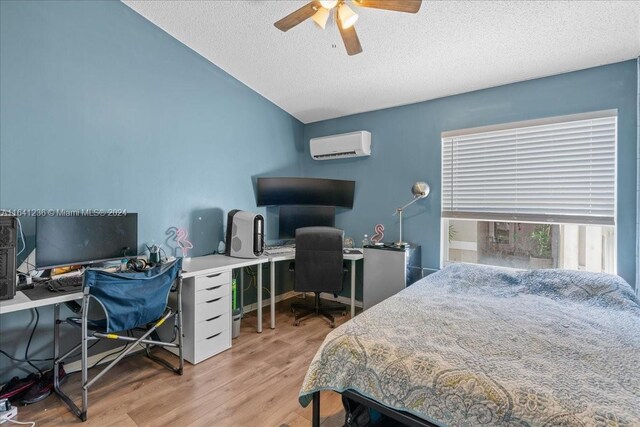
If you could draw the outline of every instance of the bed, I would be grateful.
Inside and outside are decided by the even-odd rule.
[[[640,426],[640,303],[629,284],[615,275],[562,270],[515,271],[476,265],[452,264],[355,317],[329,334],[315,356],[307,372],[299,397],[303,407],[314,401],[314,423],[318,417],[319,390],[331,390],[367,401],[388,412],[396,414],[407,425],[468,426]]]

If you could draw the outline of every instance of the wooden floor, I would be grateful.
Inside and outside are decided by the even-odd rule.
[[[311,425],[311,406],[302,409],[297,399],[306,370],[324,338],[332,330],[321,317],[312,317],[294,328],[288,300],[277,306],[277,329],[271,330],[268,326],[268,310],[264,317],[263,334],[255,333],[255,314],[250,314],[243,319],[241,334],[233,343],[232,348],[195,366],[185,362],[185,375],[179,376],[158,365],[139,353],[125,359],[96,383],[89,393],[88,422],[82,423],[73,416],[55,394],[36,404],[19,408],[18,421],[36,421],[38,427],[75,425],[100,426],[269,426],[295,427]],[[323,391],[321,409],[322,425],[327,427],[344,425],[344,415],[339,394]],[[79,373],[71,375],[63,388],[78,397]],[[338,318],[338,324],[348,320],[348,316]],[[90,372],[90,377],[99,371],[99,367]]]

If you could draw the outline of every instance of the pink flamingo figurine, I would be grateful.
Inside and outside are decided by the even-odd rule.
[[[376,233],[371,237],[371,241],[375,244],[379,243],[383,240],[384,236],[384,226],[381,224],[377,224],[374,229]]]
[[[171,235],[179,248],[181,249],[183,258],[187,258],[188,254],[188,250],[193,248],[193,244],[187,239],[188,233],[185,228],[174,227],[170,227],[165,234]]]

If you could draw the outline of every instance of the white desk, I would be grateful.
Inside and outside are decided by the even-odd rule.
[[[275,329],[275,262],[295,260],[295,250],[288,253],[249,259],[233,258],[222,255],[212,255],[187,259],[183,261],[182,271],[183,285],[183,320],[185,339],[184,343],[185,359],[195,364],[231,347],[231,312],[230,307],[232,270],[249,266],[258,266],[257,279],[257,322],[256,329],[258,333],[262,332],[262,287],[263,277],[261,265],[270,262],[270,327]],[[51,297],[31,301],[23,292],[17,292],[13,299],[0,301],[0,315],[28,309],[50,305],[57,305],[82,298],[82,292],[63,294],[52,293]],[[344,254],[344,260],[351,261],[351,316],[355,316],[355,269],[357,260],[363,259],[363,254]],[[195,314],[202,313],[202,302],[209,298],[213,298],[205,303],[217,302],[206,307],[206,312],[211,315],[220,314],[204,321]],[[216,323],[205,323],[220,318]],[[219,328],[209,332],[208,328]],[[211,334],[209,338],[202,338]],[[219,312],[213,312],[216,308]]]
[[[295,250],[291,250],[290,252],[271,255],[264,255],[258,258],[252,259],[245,259],[228,257],[223,255],[212,255],[192,258],[184,261],[182,277],[187,278],[211,274],[215,274],[234,269],[250,266],[259,265],[270,262],[270,328],[274,330],[276,326],[275,305],[276,290],[275,287],[276,280],[275,273],[275,263],[286,261],[290,261],[295,259]],[[344,259],[351,262],[351,283],[350,310],[352,319],[355,315],[356,262],[363,259],[363,253],[353,253],[351,254],[344,254]],[[262,320],[263,282],[262,269],[258,267],[257,288],[257,332],[262,332]]]
[[[213,274],[229,270],[268,262],[267,258],[249,259],[244,259],[232,258],[220,255],[210,255],[212,256],[195,257],[183,261],[183,269],[182,278],[188,278],[202,275]],[[23,310],[62,303],[70,301],[82,299],[82,292],[78,292],[65,294],[57,293],[51,293],[51,297],[34,300],[29,299],[23,292],[18,291],[13,299],[0,301],[0,315]],[[259,271],[259,280],[261,280],[261,272]]]
[[[269,259],[265,257],[254,259],[246,259],[232,258],[220,255],[184,259],[181,276],[183,280],[182,298],[184,338],[183,347],[185,359],[194,364],[213,356],[231,347],[231,330],[232,326],[231,305],[231,278],[233,269],[267,263]],[[17,292],[15,297],[10,300],[0,301],[0,315],[50,305],[57,307],[63,303],[83,298],[82,291],[67,294],[51,293],[50,297],[31,301],[23,292]],[[258,267],[258,295],[260,302],[262,297],[262,269]],[[262,305],[258,304],[257,331],[262,332]],[[195,316],[204,313],[203,308],[211,319],[205,320]],[[207,298],[212,301],[205,301],[206,307],[202,304]]]
[[[271,268],[270,275],[270,327],[275,329],[275,262],[295,260],[295,250],[289,253],[263,256],[255,259],[244,259],[227,257],[223,255],[213,255],[191,258],[184,261],[182,277],[187,278],[223,272],[248,266],[260,265],[269,262]],[[0,301],[0,315],[28,309],[82,299],[82,292],[66,294],[53,294],[50,298],[31,300],[22,292],[18,291],[13,299]],[[355,316],[355,273],[356,261],[363,259],[363,254],[344,254],[344,259],[351,262],[351,317]],[[257,315],[258,319],[257,331],[262,332],[262,269],[258,268],[257,298],[258,302]]]

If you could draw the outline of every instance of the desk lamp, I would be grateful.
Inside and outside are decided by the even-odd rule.
[[[402,237],[402,216],[403,212],[406,208],[414,203],[420,199],[426,198],[430,192],[430,186],[425,182],[416,182],[412,187],[413,200],[401,207],[397,208],[393,215],[399,214],[399,222],[400,226],[399,241],[395,242],[393,246],[402,247],[409,245],[407,242],[403,242]]]

